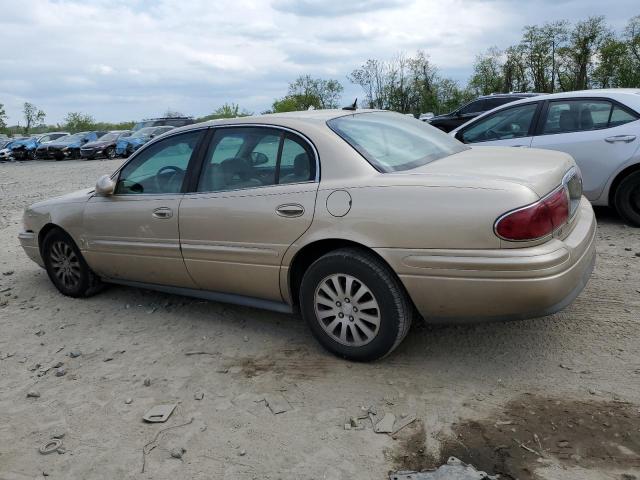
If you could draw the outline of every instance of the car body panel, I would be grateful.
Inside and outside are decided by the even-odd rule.
[[[574,164],[568,155],[535,150],[471,148],[410,170],[382,174],[327,126],[327,119],[375,112],[315,111],[217,121],[172,130],[154,139],[130,157],[129,162],[159,141],[194,130],[244,126],[288,129],[308,140],[319,160],[316,181],[246,188],[221,192],[195,193],[187,179],[181,194],[99,195],[87,190],[72,195],[38,203],[28,209],[20,241],[31,258],[37,250],[41,229],[52,222],[68,231],[95,272],[107,280],[199,296],[283,310],[295,307],[291,267],[304,249],[328,240],[364,247],[379,255],[399,277],[420,313],[428,319],[453,321],[470,313],[474,319],[530,316],[549,313],[562,306],[581,290],[593,264],[595,220],[591,206],[584,200],[578,213],[566,225],[546,237],[527,242],[508,242],[497,237],[492,229],[497,218],[509,210],[533,203],[557,187]],[[278,206],[293,204],[303,207],[304,213],[289,218],[277,215]],[[170,208],[172,215],[158,220],[153,215],[155,208]],[[202,153],[194,153],[188,170],[204,158]],[[470,297],[466,311],[461,305],[466,294]]]

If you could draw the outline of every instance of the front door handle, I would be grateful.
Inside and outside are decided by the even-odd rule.
[[[304,214],[304,207],[299,204],[285,204],[277,207],[276,209],[276,213],[281,216],[286,217],[298,217]]]
[[[173,213],[171,209],[167,207],[160,207],[153,210],[152,216],[159,219],[168,219],[172,217]]]
[[[605,138],[605,141],[609,143],[622,142],[629,143],[635,140],[637,136],[633,135],[615,135],[617,136],[613,136]]]
[[[525,145],[519,144],[521,145],[512,145],[513,148],[527,148],[528,146],[529,145]]]

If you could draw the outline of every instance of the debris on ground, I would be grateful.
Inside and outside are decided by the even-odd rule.
[[[133,399],[132,398],[128,398],[126,399],[125,400],[125,404],[130,405],[133,401]]]
[[[172,458],[181,459],[186,451],[187,450],[181,447],[179,447],[171,449],[170,454]]]
[[[389,474],[389,480],[498,480],[499,476],[493,476],[481,471],[476,470],[473,466],[466,464],[455,457],[449,457],[446,464],[441,466],[437,470],[420,472],[410,471],[401,471]]]
[[[33,390],[29,391],[28,391],[26,395],[27,398],[38,398],[42,395],[37,391]]]
[[[149,387],[151,384],[151,379],[149,378],[145,378],[144,382],[143,383],[143,384],[145,387]]]
[[[45,456],[54,452],[63,453],[67,450],[60,452],[63,447],[61,446],[63,445],[62,440],[58,439],[51,439],[44,444],[39,448],[39,452]]]
[[[391,413],[385,413],[384,417],[380,420],[374,425],[374,431],[377,433],[392,433],[395,421],[395,415]]]
[[[393,431],[391,433],[392,436],[415,421],[417,417],[415,414],[407,414],[409,415],[402,416],[398,419],[396,421],[393,427]]]
[[[161,423],[166,421],[170,416],[173,412],[177,406],[177,404],[164,404],[155,406],[149,410],[143,415],[143,419],[147,422],[154,423]]]
[[[142,450],[143,456],[143,461],[141,471],[141,473],[145,473],[146,463],[146,457],[151,451],[157,447],[157,442],[160,436],[165,432],[169,430],[189,425],[189,424],[193,423],[194,419],[193,416],[189,421],[182,424],[170,426],[163,429],[159,430],[151,441],[144,445]]]
[[[67,374],[66,370],[63,368],[57,368],[56,371],[55,375],[58,377],[61,377]]]
[[[204,393],[202,392],[198,392],[194,395],[194,399],[199,401],[203,400],[204,396]]]
[[[71,358],[76,358],[80,356],[82,352],[75,350],[68,352],[68,356]]]
[[[283,413],[287,411],[291,408],[289,403],[283,395],[277,393],[273,393],[265,396],[265,400],[267,407],[271,410],[273,414],[278,414]]]

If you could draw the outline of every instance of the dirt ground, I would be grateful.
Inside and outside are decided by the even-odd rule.
[[[121,161],[30,162],[0,164],[0,435],[0,479],[50,478],[55,479],[386,479],[390,470],[433,467],[452,455],[505,478],[579,480],[640,478],[640,231],[626,226],[609,210],[599,210],[598,261],[590,284],[571,306],[552,317],[510,323],[439,327],[416,324],[403,344],[390,357],[373,364],[352,364],[333,357],[321,349],[299,317],[115,286],[90,299],[76,300],[58,295],[43,270],[26,258],[16,240],[23,208],[35,201],[93,184],[100,174],[112,172]],[[368,419],[355,421],[364,428],[344,429],[351,417],[366,416],[366,408],[373,407],[380,418],[385,413],[417,416],[417,420],[393,436],[374,432]],[[165,424],[144,424],[141,416],[153,405],[175,403],[179,405]],[[53,436],[62,436],[64,453],[40,454],[38,448]],[[276,415],[270,410],[280,400],[288,410]]]

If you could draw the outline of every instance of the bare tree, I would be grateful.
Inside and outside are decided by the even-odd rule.
[[[27,135],[32,127],[42,125],[46,116],[45,112],[39,109],[34,105],[26,101],[23,106],[23,113],[26,124],[24,130]]]

